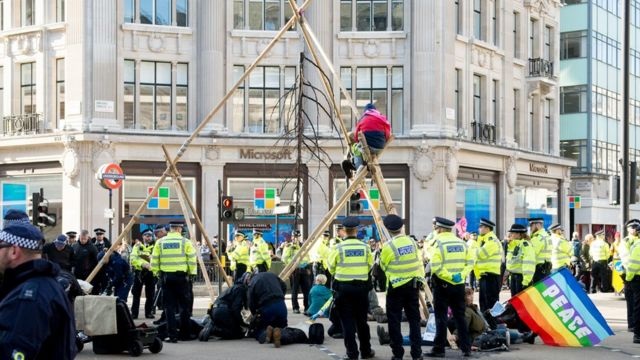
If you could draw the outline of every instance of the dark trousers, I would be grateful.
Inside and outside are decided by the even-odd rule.
[[[524,287],[522,284],[523,278],[523,274],[511,273],[509,277],[510,278],[509,283],[510,290],[512,298],[514,296],[524,289]]]
[[[541,280],[550,274],[551,264],[548,262],[543,262],[545,263],[537,264],[536,266],[532,281],[532,283],[535,283]]]
[[[295,269],[292,275],[291,280],[291,293],[292,309],[296,310],[300,310],[298,299],[298,293],[302,293],[303,297],[303,301],[304,311],[308,310],[309,303],[309,299],[308,299],[312,281],[311,276],[312,276],[310,266],[303,268],[299,268]]]
[[[259,340],[265,336],[266,328],[269,326],[281,328],[285,328],[288,324],[287,319],[287,309],[283,298],[273,301],[270,303],[261,307],[257,312],[257,320],[254,324],[254,330],[255,338]]]
[[[436,334],[432,351],[436,353],[444,353],[447,345],[447,336],[448,308],[451,308],[458,332],[458,345],[461,351],[466,352],[470,352],[471,343],[465,319],[465,284],[453,285],[437,278],[437,276],[433,276],[433,280],[434,286],[433,290],[434,304],[434,313],[436,321]]]
[[[496,302],[499,301],[499,295],[501,287],[501,278],[499,274],[485,273],[480,276],[479,285],[479,302],[481,311],[483,312],[488,309],[491,309]]]
[[[413,287],[413,281],[396,288],[389,287],[386,296],[386,308],[391,349],[394,357],[398,358],[402,358],[404,354],[403,341],[401,330],[401,326],[402,310],[404,310],[409,323],[409,337],[411,344],[411,358],[421,358],[422,352],[421,345],[422,341],[420,329],[419,298],[418,289]]]
[[[268,270],[266,263],[256,264],[256,268],[258,272],[267,272]]]
[[[170,338],[178,338],[178,325],[176,322],[176,314],[180,308],[180,329],[182,334],[188,336],[189,332],[190,317],[189,304],[189,283],[186,274],[182,273],[166,273],[164,276],[164,281],[162,289],[164,298],[164,310],[166,314],[168,333]]]
[[[236,268],[234,271],[234,283],[238,281],[247,270],[247,265],[245,264],[236,263]]]
[[[591,293],[595,293],[597,289],[598,291],[603,292],[604,290],[603,286],[605,282],[606,269],[607,265],[607,260],[601,260],[599,261],[595,261],[593,262],[591,274],[592,274],[591,289]]]
[[[640,276],[636,275],[632,280],[628,282],[628,286],[631,290],[632,294],[634,294],[633,299],[633,304],[632,308],[634,325],[634,339],[636,338],[640,339],[640,296],[636,296],[640,293]]]
[[[143,286],[145,289],[145,316],[152,316],[153,310],[153,304],[155,296],[155,279],[151,271],[145,269],[141,270],[136,270],[134,274],[134,282],[131,291],[133,297],[131,309],[132,316],[137,319],[139,312],[140,299]]]
[[[627,314],[627,318],[628,328],[630,329],[635,327],[635,318],[634,305],[636,300],[637,294],[634,290],[635,290],[634,286],[629,281],[624,281],[624,295],[626,304]],[[624,274],[622,274],[622,275],[624,279]]]
[[[371,353],[370,330],[367,323],[368,295],[370,287],[367,281],[357,281],[345,282],[335,281],[334,286],[336,291],[335,300],[336,310],[340,319],[343,332],[347,356],[350,358],[358,358],[359,355],[358,348],[355,338],[357,332],[360,345],[360,353],[367,355]]]

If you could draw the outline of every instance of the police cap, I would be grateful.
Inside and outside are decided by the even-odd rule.
[[[153,234],[153,232],[149,229],[147,230],[146,230],[141,234],[144,236],[152,236]]]
[[[343,227],[346,228],[356,228],[360,225],[360,221],[358,217],[349,216],[345,218],[344,218],[342,222]]]
[[[596,236],[600,236],[605,234],[605,230],[603,229],[601,229],[597,231],[593,234]]]
[[[435,217],[435,224],[438,228],[439,227],[447,229],[452,229],[454,226],[455,224],[456,223],[448,219],[441,217]]]
[[[175,221],[170,221],[169,225],[171,226],[169,227],[184,227],[184,222],[180,220],[173,220]]]
[[[68,237],[75,237],[77,236],[77,232],[75,231],[69,231],[65,233]]]
[[[514,224],[510,227],[509,232],[514,233],[518,233],[522,234],[527,232],[527,228],[523,225],[519,224]]]
[[[299,230],[295,230],[294,232],[293,230],[292,236],[296,237],[300,237],[301,236],[301,232]]]
[[[481,218],[480,220],[480,224],[481,226],[485,226],[491,229],[492,231],[495,227],[495,223],[485,218]]]
[[[556,223],[552,225],[547,229],[550,231],[563,230],[561,224],[557,223]]]
[[[329,232],[328,230],[323,232],[323,236],[329,237],[330,236],[331,236],[330,230]]]
[[[533,217],[528,219],[529,224],[542,223],[544,222],[544,219],[540,217]]]
[[[394,214],[390,214],[385,217],[383,221],[384,226],[389,230],[394,231],[400,230],[402,228],[403,224],[403,219],[400,217]]]
[[[94,232],[96,235],[101,235],[105,234],[106,231],[104,229],[100,228],[96,228],[95,227]]]
[[[235,231],[234,236],[236,236],[237,238],[237,236],[245,238],[246,237],[244,233],[240,231]]]
[[[262,232],[262,230],[255,228],[253,230],[253,235],[260,235],[264,234]]]

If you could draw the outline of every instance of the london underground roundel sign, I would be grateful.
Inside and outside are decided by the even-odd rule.
[[[96,177],[103,188],[113,190],[117,189],[121,187],[124,179],[125,179],[125,175],[122,169],[118,164],[113,163],[109,163],[101,166],[96,173]]]

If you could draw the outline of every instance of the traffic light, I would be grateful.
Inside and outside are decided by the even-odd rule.
[[[220,216],[222,221],[228,221],[233,219],[233,197],[231,196],[223,196],[222,195]]]
[[[56,214],[49,214],[48,205],[48,201],[42,200],[39,204],[37,208],[37,225],[41,227],[45,227],[50,226],[54,227],[56,224]]]
[[[349,209],[351,213],[360,213],[364,210],[363,209],[360,199],[360,195],[358,191],[356,191],[350,196],[349,205]]]

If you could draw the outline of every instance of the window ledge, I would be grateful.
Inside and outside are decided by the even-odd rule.
[[[3,36],[11,36],[37,32],[61,30],[66,28],[66,22],[58,22],[42,25],[34,25],[14,28],[2,31],[0,34]]]
[[[403,39],[407,38],[407,33],[403,31],[366,31],[368,32],[360,31],[351,31],[347,32],[343,31],[338,33],[337,38],[340,39]]]
[[[278,31],[268,30],[254,30],[233,29],[231,32],[231,37],[244,37],[265,38],[274,38]],[[283,38],[298,38],[300,37],[297,31],[290,30],[283,34]]]
[[[528,65],[528,60],[524,60],[519,58],[514,58],[513,61],[514,65],[518,65],[524,67]]]
[[[134,31],[151,32],[157,33],[180,34],[185,34],[190,35],[194,32],[191,27],[184,27],[161,25],[142,24],[132,23],[122,23],[122,30]]]

